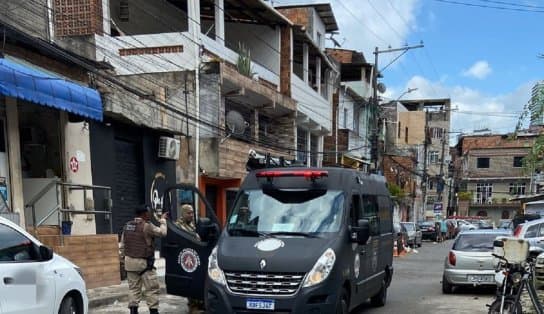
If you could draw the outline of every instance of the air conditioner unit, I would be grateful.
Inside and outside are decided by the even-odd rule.
[[[178,160],[179,159],[180,147],[180,141],[177,139],[169,137],[161,136],[159,139],[159,148],[158,157],[168,159],[174,160]]]

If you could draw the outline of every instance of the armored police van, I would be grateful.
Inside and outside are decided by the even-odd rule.
[[[219,238],[217,238],[217,219],[204,199],[199,200],[178,188],[172,190],[170,202],[180,204],[184,192],[188,201],[200,207],[200,212],[208,216],[199,220],[200,241],[189,237],[169,222],[168,236],[163,243],[163,254],[166,258],[166,284],[168,293],[204,299],[207,313],[346,313],[370,299],[372,305],[381,306],[386,302],[387,290],[393,275],[393,261],[392,204],[383,176],[367,175],[351,169],[333,168],[275,168],[250,172],[240,188],[230,215]],[[192,194],[203,198],[195,189]]]

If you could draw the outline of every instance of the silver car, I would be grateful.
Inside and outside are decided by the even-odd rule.
[[[401,222],[401,224],[405,229],[407,233],[408,237],[408,245],[411,247],[421,247],[422,245],[422,232],[419,226],[413,222]]]
[[[475,230],[463,231],[457,236],[449,253],[445,259],[442,286],[443,293],[447,294],[452,293],[456,286],[496,286],[494,264],[492,255],[493,251],[493,241],[500,236],[510,236],[512,232],[502,229],[481,229]]]

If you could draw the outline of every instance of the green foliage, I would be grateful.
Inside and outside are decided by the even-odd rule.
[[[251,61],[250,50],[243,45],[245,44],[239,43],[237,66],[237,69],[239,73],[243,75],[251,78],[252,77],[254,73],[252,70]]]
[[[404,197],[405,196],[405,192],[402,189],[402,188],[397,185],[393,183],[389,183],[388,186],[389,191],[392,197],[397,198],[399,199]]]
[[[462,201],[468,201],[472,200],[473,196],[472,197],[472,192],[466,191],[460,191],[462,192],[458,192],[458,199]]]

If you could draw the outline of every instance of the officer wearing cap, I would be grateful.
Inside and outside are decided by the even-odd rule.
[[[144,205],[136,210],[136,217],[125,225],[123,231],[120,248],[121,258],[124,259],[124,266],[127,273],[127,279],[129,287],[129,304],[130,314],[138,314],[138,306],[143,297],[148,305],[150,314],[158,314],[159,302],[158,296],[160,291],[155,268],[153,267],[155,250],[154,245],[154,238],[159,237],[165,237],[167,232],[166,219],[169,215],[165,212],[159,221],[160,227],[156,226],[150,222],[151,214],[151,210],[148,205]]]

